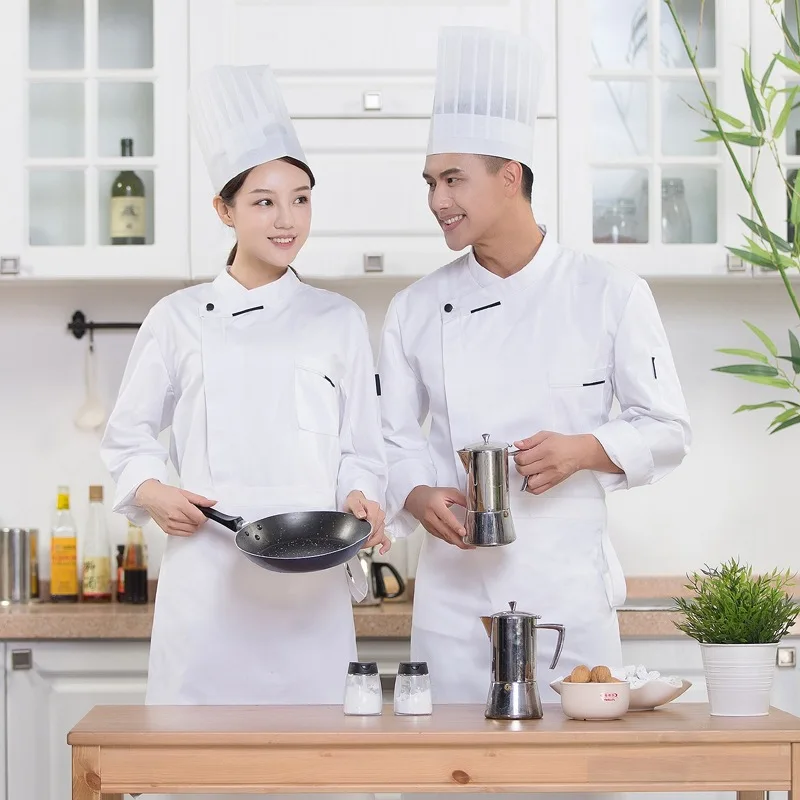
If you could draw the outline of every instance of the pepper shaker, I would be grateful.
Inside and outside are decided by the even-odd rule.
[[[430,679],[427,662],[401,662],[398,669],[394,693],[394,714],[399,715],[430,715],[432,711],[432,702],[430,684]]]
[[[348,669],[345,686],[344,715],[380,715],[382,711],[382,690],[376,662],[350,662]]]

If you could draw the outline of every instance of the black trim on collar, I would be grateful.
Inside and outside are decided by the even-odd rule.
[[[255,311],[264,309],[263,305],[258,306],[246,309],[232,313],[233,318],[234,317]]]
[[[498,301],[497,302],[487,305],[474,309],[472,309],[470,313],[474,314],[474,313],[496,307],[500,306],[502,302]]]

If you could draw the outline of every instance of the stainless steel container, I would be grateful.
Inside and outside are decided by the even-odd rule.
[[[491,683],[484,716],[491,719],[540,719],[543,714],[537,683],[536,666],[536,635],[538,630],[547,629],[558,632],[558,639],[550,669],[554,669],[559,659],[564,642],[565,628],[559,624],[542,624],[538,622],[540,616],[516,610],[516,602],[509,602],[509,611],[500,612],[490,616],[482,616],[481,620],[491,641],[492,649]]]
[[[0,605],[28,603],[31,598],[31,559],[30,536],[28,530],[20,528],[0,528]]]
[[[483,441],[469,445],[457,451],[467,474],[466,486],[465,543],[479,547],[490,547],[507,545],[515,541],[516,537],[510,509],[508,458],[518,452],[509,450],[509,444],[491,442],[489,434],[483,434]],[[522,485],[523,491],[527,486],[527,477]]]

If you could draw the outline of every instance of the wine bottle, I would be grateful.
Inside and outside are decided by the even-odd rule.
[[[112,245],[144,245],[146,240],[146,201],[143,180],[132,170],[123,170],[117,175],[112,184],[110,206],[110,234]],[[133,157],[133,139],[121,139],[121,156],[126,157]]]

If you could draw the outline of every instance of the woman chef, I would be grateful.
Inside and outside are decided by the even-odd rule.
[[[290,265],[309,235],[313,178],[269,67],[218,67],[203,75],[191,89],[192,124],[215,189],[214,207],[223,223],[235,229],[237,242],[228,264],[212,283],[189,287],[164,298],[151,309],[138,333],[102,444],[102,457],[118,485],[114,509],[140,525],[151,517],[169,536],[161,565],[151,644],[147,704],[339,704],[348,662],[357,658],[349,584],[345,566],[309,574],[276,574],[253,565],[236,549],[230,531],[209,521],[193,504],[211,506],[253,520],[277,513],[304,509],[349,511],[373,524],[369,543],[388,548],[381,507],[386,473],[372,357],[363,312],[346,298],[301,283]],[[180,488],[167,485],[166,461],[170,457],[180,476]],[[171,425],[169,452],[158,442],[159,433]],[[352,594],[363,598],[363,585]]]

